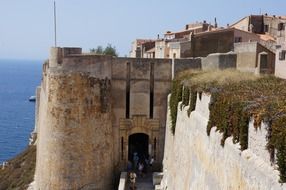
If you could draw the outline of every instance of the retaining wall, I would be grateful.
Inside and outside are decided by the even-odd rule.
[[[254,130],[252,120],[249,126],[249,149],[240,152],[240,144],[233,144],[232,137],[227,138],[223,148],[220,144],[223,135],[216,131],[216,127],[213,127],[209,136],[207,136],[206,130],[209,117],[209,109],[210,95],[203,94],[201,100],[197,97],[196,108],[188,118],[187,111],[188,107],[183,108],[183,110],[178,109],[176,129],[175,135],[173,136],[170,129],[166,129],[165,146],[165,151],[163,163],[163,168],[164,176],[161,185],[162,189],[174,189],[187,190],[191,189],[218,190],[277,190],[286,189],[286,186],[279,183],[279,172],[270,165],[269,156],[265,151],[265,123],[258,131]],[[168,112],[167,119],[167,126],[172,126]]]

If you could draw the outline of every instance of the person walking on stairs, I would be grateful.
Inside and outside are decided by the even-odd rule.
[[[136,178],[137,176],[135,172],[133,170],[131,173],[130,171],[129,179],[130,177],[130,181],[131,187],[130,185],[130,190],[135,190],[136,188],[135,184],[136,182]]]

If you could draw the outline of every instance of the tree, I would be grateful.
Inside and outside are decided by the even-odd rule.
[[[90,53],[101,54],[103,54],[103,47],[101,46],[97,46],[97,48],[94,48],[90,49]]]
[[[118,54],[116,50],[116,47],[111,45],[112,44],[108,44],[103,50],[103,47],[101,46],[97,46],[97,48],[94,48],[90,49],[90,53],[93,53],[101,55],[107,55],[116,56],[117,58]]]
[[[114,45],[113,48],[111,44],[108,44],[104,50],[103,53],[105,55],[117,56],[116,57],[118,56],[118,52],[117,54],[116,49]]]
[[[98,54],[103,54],[103,47],[101,46],[97,46],[95,53]]]
[[[94,49],[93,47],[91,50],[90,48],[90,53],[95,53],[96,51],[95,47]]]

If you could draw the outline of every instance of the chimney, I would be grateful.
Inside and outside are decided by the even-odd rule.
[[[188,24],[185,26],[185,30],[188,30],[189,29],[189,25]]]
[[[157,36],[157,39],[160,39],[159,33]]]
[[[215,23],[214,27],[217,28],[218,27],[217,22],[216,16],[215,18]]]

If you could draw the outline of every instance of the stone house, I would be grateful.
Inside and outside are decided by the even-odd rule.
[[[164,37],[160,39],[158,35],[157,40],[145,39],[137,39],[133,42],[132,43],[131,49],[129,57],[138,58],[180,58],[180,42],[187,41],[192,33],[196,34],[198,33],[207,31],[212,29],[214,27],[210,24],[209,24],[205,21],[201,22],[191,24],[187,24],[183,30],[181,31],[174,32],[168,31],[164,34]]]
[[[257,35],[256,34],[241,30],[233,28],[228,28],[226,29],[221,29],[212,31],[204,32],[192,35],[190,40],[189,40],[180,44],[181,53],[180,57],[182,58],[195,57],[205,57],[210,54],[215,53],[226,53],[232,51],[234,51],[234,43],[257,41],[255,42],[261,41],[261,38]]]
[[[144,58],[155,58],[155,41],[154,43],[154,47],[151,48],[144,52],[143,57]]]
[[[184,30],[176,32],[167,31],[164,35],[164,39],[167,40],[180,39],[184,38],[188,38],[191,33],[195,33],[193,34],[204,32],[210,30],[214,27],[213,26],[205,21],[204,21],[202,22],[201,22],[189,24],[186,25]]]
[[[155,41],[151,39],[136,39],[136,40],[132,42],[131,49],[130,54],[129,52],[129,57],[134,58],[143,58],[146,51],[150,50],[150,49],[154,48],[155,44]],[[151,58],[155,57],[153,55],[148,55],[154,57],[149,57]],[[147,55],[145,55],[146,57],[147,59]]]
[[[276,38],[283,37],[285,37],[285,32],[286,16],[274,16],[276,15],[271,16],[265,15],[264,17],[263,15],[264,21],[264,31],[265,33],[270,35]]]
[[[247,72],[252,72],[256,74],[274,74],[275,68],[275,53],[274,53],[270,50],[258,42],[243,42],[239,43],[235,43],[234,46],[234,54],[235,52],[237,56],[236,63],[236,68],[239,70]]]
[[[285,37],[281,37],[282,38],[278,38],[276,47],[276,51],[275,68],[275,76],[286,79],[286,61],[285,57],[286,53],[286,41]],[[283,35],[285,36],[285,34]]]
[[[277,15],[270,16],[267,14],[263,15],[253,15],[247,16],[238,21],[232,25],[231,26],[231,27],[250,32],[255,33],[261,37],[264,40],[263,45],[270,49],[274,52],[276,51],[275,46],[278,38],[285,37],[285,32],[286,16],[275,16]]]
[[[186,42],[183,42],[180,44],[181,58],[200,57],[208,57],[208,55],[216,53],[225,53],[232,52],[236,54],[236,65],[237,69],[244,71],[256,73],[257,74],[262,73],[266,73],[273,74],[275,66],[275,53],[268,48],[264,46],[263,41],[259,35],[249,32],[234,28],[228,28],[226,29],[221,29],[213,31],[205,32],[192,35],[190,40]]]
[[[247,16],[243,18],[235,23],[231,25],[231,27],[246,31],[247,31],[259,34],[267,34],[274,37],[275,38],[285,36],[285,30],[286,16],[275,16],[277,15],[270,16],[267,14],[263,15],[253,15]]]
[[[155,54],[155,58],[181,58],[181,56],[180,43],[188,41],[191,35],[207,31],[212,30],[213,26],[205,21],[202,22],[194,23],[186,25],[184,30],[176,32],[167,31],[164,35],[164,39],[158,40],[156,41]]]
[[[163,39],[158,39],[157,41],[156,39],[155,46],[155,58],[168,58],[169,56],[169,50],[167,45],[168,43],[169,42]]]
[[[182,39],[163,40],[165,39],[158,40],[156,41],[155,46],[155,58],[167,58],[165,59],[171,58],[169,59],[176,58],[181,58],[181,52],[180,47],[181,42],[189,41],[188,40],[188,38],[181,38]]]
[[[172,41],[174,42],[170,42],[168,43],[169,49],[169,57],[172,58],[176,59],[177,57],[177,59],[180,58],[180,43],[182,42],[178,41]]]

